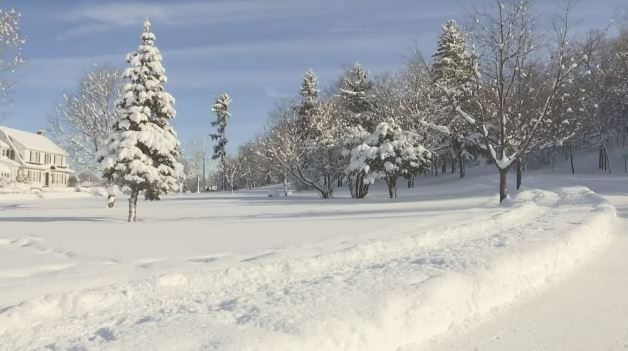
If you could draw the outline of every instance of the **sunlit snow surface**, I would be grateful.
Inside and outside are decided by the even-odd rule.
[[[313,193],[283,198],[269,198],[266,191],[167,196],[160,202],[141,202],[138,206],[138,223],[127,224],[124,198],[114,209],[105,209],[104,197],[64,194],[43,199],[6,195],[0,203],[0,350],[37,349],[126,349],[283,350],[395,350],[417,345],[539,289],[608,245],[615,209],[586,186],[565,182],[558,176],[527,176],[525,188],[507,203],[498,207],[495,174],[457,180],[453,177],[430,178],[413,189],[400,189],[400,199],[389,201],[382,186],[362,201],[350,200],[343,191],[334,200],[318,200]]]

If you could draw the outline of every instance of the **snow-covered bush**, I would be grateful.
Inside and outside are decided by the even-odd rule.
[[[4,187],[9,184],[12,183],[12,180],[8,178],[0,176],[0,188]]]
[[[390,198],[396,198],[397,178],[410,174],[416,174],[418,170],[429,165],[431,154],[419,141],[417,134],[403,130],[393,122],[383,122],[378,125],[373,133],[365,137],[362,143],[352,149],[350,153],[350,163],[347,169],[347,174],[362,174],[364,184],[371,184],[380,179],[384,179],[388,186]]]
[[[31,191],[31,187],[30,184],[17,182],[18,181],[13,181],[9,180],[2,185],[0,185],[0,194],[12,194],[27,193]]]

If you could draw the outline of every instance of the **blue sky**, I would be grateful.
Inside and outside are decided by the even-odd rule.
[[[64,92],[72,92],[80,76],[96,64],[105,63],[125,67],[125,54],[137,48],[144,18],[150,16],[169,79],[167,89],[176,99],[177,117],[174,124],[184,145],[192,137],[210,134],[210,106],[216,96],[226,91],[233,97],[232,122],[228,129],[229,145],[232,151],[262,128],[268,112],[281,97],[294,95],[305,70],[310,66],[318,73],[321,84],[325,85],[336,79],[344,67],[358,61],[374,73],[399,67],[415,44],[428,55],[433,52],[440,25],[450,17],[464,22],[473,6],[470,0],[389,0],[385,1],[353,0],[243,0],[169,1],[5,0],[0,3],[3,8],[13,7],[22,13],[22,30],[27,39],[24,53],[28,61],[16,74],[17,86],[12,95],[13,103],[3,124],[20,129],[33,130],[45,127],[45,119]],[[580,29],[602,26],[608,23],[616,8],[626,9],[626,0],[583,0],[578,2],[574,15]],[[560,1],[537,0],[539,13],[559,13]],[[488,0],[473,1],[481,7],[492,2]]]

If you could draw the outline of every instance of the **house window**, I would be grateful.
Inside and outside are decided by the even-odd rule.
[[[67,175],[62,173],[54,172],[52,172],[50,178],[51,182],[51,186],[53,184],[62,185],[66,185],[67,183]]]
[[[57,166],[61,167],[63,166],[64,156],[60,155],[54,155],[54,165]]]
[[[29,170],[27,174],[28,175],[28,179],[32,182],[41,183],[41,172],[39,171],[33,171]]]
[[[49,154],[45,154],[44,159],[44,164],[50,164],[51,162],[51,155]]]
[[[41,153],[36,151],[30,151],[30,162],[33,163],[41,163]]]

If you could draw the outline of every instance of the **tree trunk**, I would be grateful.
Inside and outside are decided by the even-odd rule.
[[[324,178],[324,182],[323,191],[320,191],[321,197],[324,199],[328,199],[332,197],[333,195],[333,191],[334,187],[333,183],[333,177],[330,175],[325,175]]]
[[[446,173],[447,163],[445,160],[442,165],[442,168],[441,173],[444,174]]]
[[[361,172],[350,176],[349,179],[349,183],[350,193],[353,199],[362,199],[368,194],[369,184],[364,184],[364,176]]]
[[[517,171],[516,178],[516,189],[519,190],[521,186],[522,182],[522,161],[519,159],[517,159],[516,162],[516,173]]]
[[[573,143],[570,143],[569,146],[569,154],[570,162],[572,173],[573,174],[575,174],[574,160]]]
[[[500,191],[500,203],[504,201],[507,197],[508,196],[507,189],[507,178],[508,168],[504,169],[499,169],[500,179],[499,189]]]
[[[129,199],[129,211],[128,222],[135,222],[136,220],[136,212],[137,202],[139,191],[135,188],[134,187],[131,191],[131,195]]]
[[[458,158],[459,168],[459,172],[460,178],[464,178],[466,174],[465,173],[465,169],[464,158],[462,155],[462,153],[459,153]]]
[[[604,148],[605,164],[607,169],[608,169],[609,174],[612,174],[612,172],[609,155],[608,152],[608,150],[605,146]]]
[[[389,195],[391,199],[393,199],[397,197],[397,178],[399,178],[395,175],[389,175],[391,176],[386,176],[386,182],[388,186]]]

